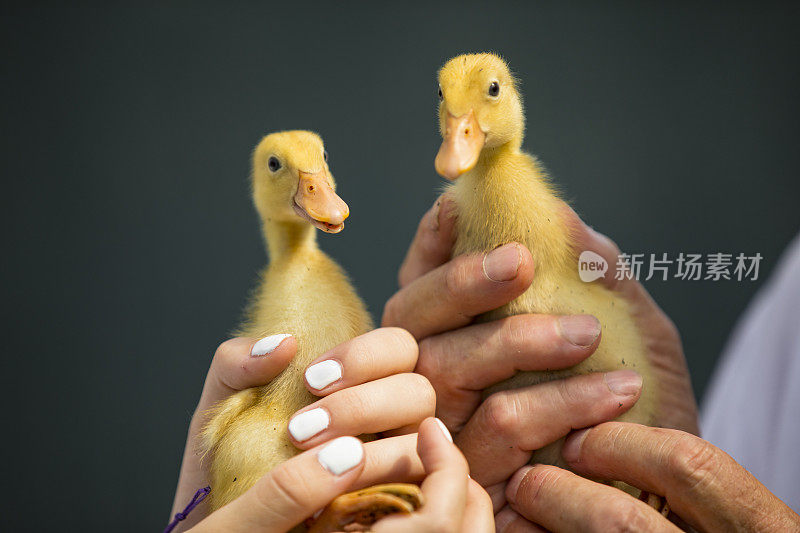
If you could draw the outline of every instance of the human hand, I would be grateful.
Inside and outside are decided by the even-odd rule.
[[[613,419],[637,401],[642,380],[630,371],[576,377],[492,395],[481,404],[482,390],[521,371],[567,368],[590,356],[599,343],[600,325],[592,316],[519,315],[484,324],[471,325],[473,317],[513,300],[527,289],[533,278],[533,258],[524,246],[514,243],[499,248],[487,254],[462,256],[449,260],[454,237],[454,204],[445,194],[422,219],[399,274],[400,289],[386,304],[382,324],[406,327],[420,342],[420,355],[416,371],[427,376],[437,393],[437,415],[457,434],[456,441],[467,457],[473,478],[487,488],[498,510],[503,503],[505,482],[516,469],[529,461],[532,451],[561,438],[573,428],[585,427]],[[696,410],[676,330],[638,284],[620,283],[621,296],[634,298],[634,309],[645,318],[638,324],[653,331],[648,343],[654,365],[664,365],[665,383],[678,389],[675,398],[689,398],[688,423],[664,421],[668,425],[684,423],[685,429],[696,431]],[[580,246],[609,255],[609,241],[589,230],[565,204],[572,218]]]
[[[466,461],[450,440],[441,423],[431,418],[420,424],[420,433],[384,439],[364,444],[354,437],[340,437],[311,449],[278,466],[263,477],[245,494],[212,514],[191,530],[195,532],[212,531],[262,531],[266,533],[287,531],[344,492],[386,482],[423,480],[422,489],[426,502],[419,511],[403,517],[391,516],[377,522],[371,528],[377,533],[396,531],[447,532],[467,531],[484,532],[495,531],[491,503],[485,492],[468,478]],[[397,465],[412,465],[399,469]]]
[[[399,328],[379,328],[336,346],[309,364],[304,374],[307,390],[323,398],[300,410],[291,417],[288,428],[290,436],[295,445],[302,449],[308,449],[337,436],[376,433],[395,435],[416,432],[420,422],[435,413],[435,392],[426,378],[413,372],[418,356],[417,343],[407,331]]]
[[[620,480],[646,491],[664,496],[672,511],[683,521],[700,531],[718,532],[739,531],[800,531],[800,517],[729,456],[706,441],[685,432],[626,423],[610,422],[575,433],[568,438],[562,452],[569,466],[577,473],[595,478]],[[506,494],[510,507],[497,514],[497,532],[540,531],[532,522],[552,531],[678,531],[677,527],[648,505],[615,488],[594,482],[553,466],[535,465],[521,468],[508,483]]]
[[[234,338],[222,343],[217,349],[212,360],[199,401],[192,417],[190,424],[171,516],[181,511],[197,489],[206,485],[209,478],[208,461],[202,461],[200,434],[206,422],[209,410],[220,401],[241,390],[267,384],[287,366],[296,353],[297,344],[294,338],[277,335],[262,339]],[[196,523],[205,516],[203,507],[199,507],[176,527],[175,531],[182,531]]]
[[[698,410],[678,330],[670,319],[658,306],[643,286],[635,279],[625,278],[618,280],[610,273],[599,281],[627,301],[647,350],[647,356],[652,366],[654,381],[658,383],[659,391],[656,418],[658,425],[662,427],[676,429],[699,435]],[[577,254],[587,250],[597,253],[610,265],[616,265],[621,251],[611,239],[587,226],[570,207],[564,204],[563,211],[572,230]]]
[[[422,420],[435,413],[435,393],[425,377],[411,373],[417,361],[417,344],[407,332],[397,328],[381,328],[367,333],[335,347],[312,363],[305,373],[306,385],[310,391],[325,398],[299,411],[289,423],[289,437],[300,449],[309,449],[335,437],[384,431],[390,434],[402,434],[414,431]],[[208,461],[201,462],[199,454],[199,435],[211,407],[236,391],[267,384],[287,366],[296,352],[296,339],[275,337],[259,342],[262,347],[280,341],[269,353],[269,357],[250,355],[256,345],[255,339],[236,338],[225,342],[217,349],[199,402],[191,423],[172,514],[179,512],[196,490],[208,482]],[[203,517],[202,508],[198,508],[179,526],[186,529]],[[404,409],[397,409],[395,402],[402,402]],[[342,377],[331,381],[332,373]],[[328,422],[324,427],[319,425],[320,420]],[[323,386],[325,378],[331,382]],[[313,410],[311,415],[301,416]]]

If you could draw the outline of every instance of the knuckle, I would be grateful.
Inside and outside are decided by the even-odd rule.
[[[585,380],[568,379],[570,378],[556,381],[556,388],[558,396],[558,401],[565,406],[572,406],[580,404],[582,399],[585,395],[585,390],[583,386],[586,384]]]
[[[676,481],[688,489],[695,489],[701,486],[705,486],[712,482],[720,468],[721,456],[718,450],[708,442],[685,433],[680,437],[675,444],[668,462],[670,470]]]
[[[400,292],[396,293],[388,299],[384,306],[382,318],[382,326],[392,326],[398,324],[401,301]]]
[[[425,518],[428,523],[428,528],[425,529],[431,533],[453,533],[457,531],[457,525],[455,522],[455,517],[448,516],[443,513],[436,513]]]
[[[227,361],[235,356],[235,348],[236,344],[235,339],[229,339],[220,344],[217,348],[214,355],[214,360],[219,361]]]
[[[443,358],[436,347],[436,343],[429,337],[419,342],[419,355],[415,369],[416,372],[426,377],[432,382],[438,382],[439,378],[442,374],[442,364]]]
[[[508,438],[515,436],[520,419],[518,403],[513,395],[507,392],[500,392],[492,395],[482,404],[481,409],[483,410],[485,421],[488,431],[501,437]]]
[[[417,342],[413,335],[405,329],[398,327],[388,327],[387,330],[390,335],[394,340],[402,353],[412,355],[414,361],[418,359],[419,350]]]
[[[433,412],[436,402],[436,393],[430,381],[425,377],[416,373],[409,373],[405,375],[410,382],[407,390],[413,391],[414,397],[419,399],[421,404]]]
[[[451,301],[457,301],[461,299],[465,289],[468,285],[470,276],[470,271],[467,264],[463,258],[466,256],[461,256],[450,263],[445,272],[444,279],[444,296]]]
[[[526,321],[526,317],[519,316],[503,318],[502,329],[503,346],[509,350],[518,350],[525,347],[530,336],[530,330]]]
[[[539,466],[532,469],[526,473],[520,482],[515,499],[516,502],[520,502],[524,506],[534,509],[541,504],[542,499],[549,489],[560,481],[565,473],[557,467],[549,466]]]
[[[610,532],[629,533],[652,531],[652,526],[644,508],[634,499],[620,495],[602,499],[594,507],[594,523],[599,525],[598,531]]]
[[[256,496],[258,501],[267,509],[274,508],[276,500],[283,502],[285,506],[294,509],[303,507],[303,502],[307,501],[311,492],[308,484],[307,477],[302,475],[294,469],[286,467],[280,467],[272,471],[267,477],[264,484],[257,484]]]

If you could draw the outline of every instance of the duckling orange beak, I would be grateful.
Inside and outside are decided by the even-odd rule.
[[[299,172],[299,182],[297,191],[294,197],[294,209],[297,214],[308,221],[317,228],[328,233],[338,233],[344,228],[344,221],[349,215],[349,209],[347,205],[334,191],[325,170],[315,173]]]
[[[466,114],[456,117],[449,113],[446,119],[446,129],[443,141],[435,160],[435,167],[438,174],[452,181],[475,166],[485,143],[485,134],[481,129],[472,109]]]

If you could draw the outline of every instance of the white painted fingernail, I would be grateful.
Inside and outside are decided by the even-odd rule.
[[[300,414],[291,419],[288,425],[289,432],[296,441],[301,442],[307,440],[327,428],[330,422],[330,416],[323,408],[316,408]]]
[[[363,458],[364,454],[363,445],[357,438],[351,437],[341,437],[332,441],[318,452],[317,459],[323,467],[334,475],[339,475],[351,469],[359,464]]]
[[[441,420],[437,418],[435,418],[435,420],[444,435],[449,441],[449,442],[453,443],[453,439],[451,434],[447,428]]]
[[[254,344],[251,352],[251,356],[256,357],[262,356],[270,353],[276,349],[280,345],[282,341],[291,336],[290,334],[276,334],[261,339]]]
[[[326,360],[308,367],[305,373],[306,380],[310,387],[316,390],[320,390],[342,378],[342,368],[341,364],[334,360]]]

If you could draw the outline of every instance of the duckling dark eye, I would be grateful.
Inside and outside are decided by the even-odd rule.
[[[275,157],[273,156],[269,158],[268,163],[268,167],[271,172],[275,172],[281,168],[281,164],[280,161]]]
[[[325,162],[329,161],[328,160],[328,155],[327,151],[323,151],[323,157]]]
[[[490,84],[488,91],[488,94],[493,97],[495,97],[499,95],[500,88],[498,82],[495,81]]]
[[[443,94],[441,86],[439,84],[438,91],[438,97],[440,101],[443,100]]]

